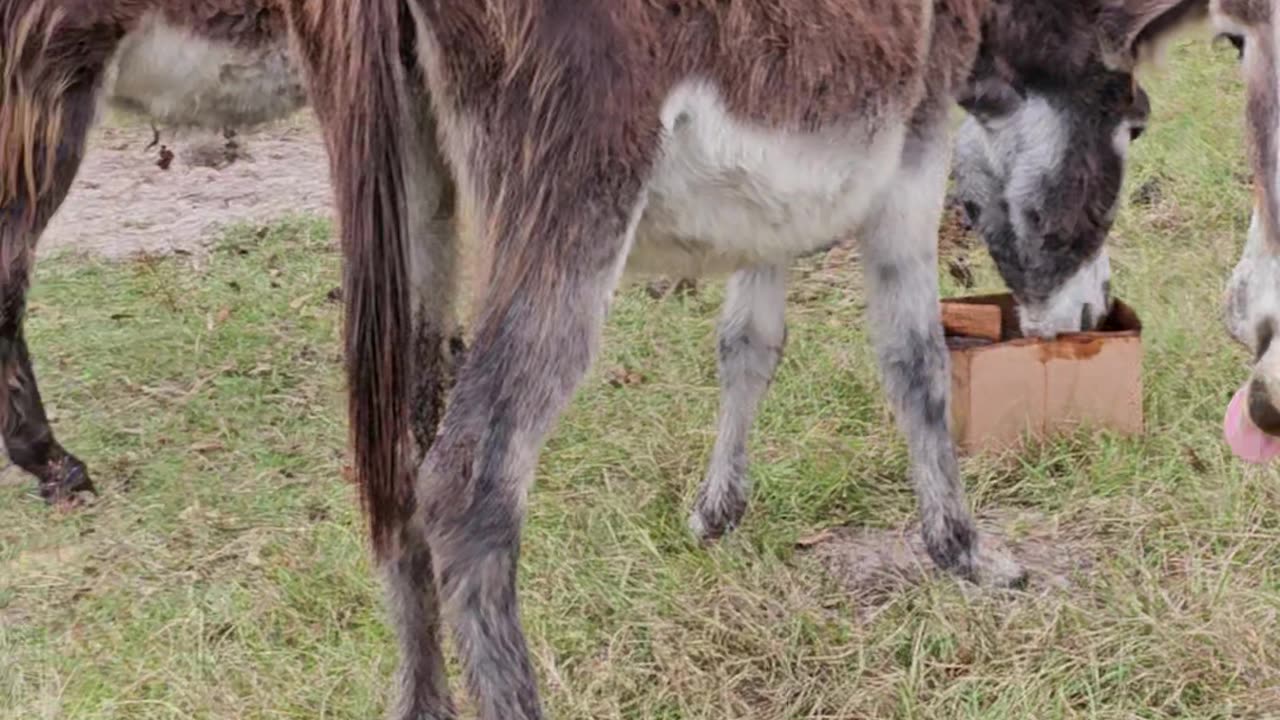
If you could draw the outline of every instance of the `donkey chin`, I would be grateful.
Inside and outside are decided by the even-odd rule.
[[[1225,318],[1227,329],[1231,336],[1251,351],[1255,361],[1248,387],[1248,409],[1250,418],[1259,429],[1270,435],[1280,437],[1280,343],[1273,342],[1275,332],[1280,326],[1280,257],[1263,230],[1259,213],[1254,211],[1244,251],[1227,285],[1225,304]]]
[[[213,41],[171,25],[156,16],[145,20],[139,29],[125,38],[108,72],[106,98],[110,106],[149,117],[170,127],[219,129],[251,127],[286,117],[307,104],[305,80],[285,41],[252,47]]]
[[[1094,331],[1104,322],[1111,309],[1110,283],[1111,271],[1108,253],[1104,246],[1092,260],[1086,262],[1064,283],[1042,302],[1025,302],[1018,305],[1018,316],[1021,332],[1024,336],[1051,339],[1063,333]]]

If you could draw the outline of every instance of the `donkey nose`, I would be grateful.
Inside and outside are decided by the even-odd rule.
[[[1250,383],[1248,398],[1248,409],[1250,417],[1255,426],[1269,435],[1280,437],[1280,411],[1272,401],[1264,382],[1255,377]]]

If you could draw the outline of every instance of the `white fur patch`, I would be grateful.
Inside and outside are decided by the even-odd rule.
[[[136,30],[123,39],[109,70],[107,92],[109,102],[124,109],[141,113],[166,124],[214,128],[250,126],[284,117],[306,104],[306,96],[300,73],[290,60],[286,44],[250,50],[213,42],[166,22],[156,14],[144,19]]]
[[[1112,144],[1115,151],[1122,160],[1127,158],[1129,149],[1132,141],[1132,133],[1134,129],[1144,127],[1144,125],[1136,123],[1127,119],[1122,119],[1113,134],[1112,139]]]
[[[1027,305],[1019,307],[1019,319],[1022,332],[1027,337],[1054,338],[1060,333],[1081,331],[1082,311],[1086,306],[1090,307],[1094,323],[1098,322],[1109,312],[1109,301],[1105,289],[1111,275],[1109,256],[1104,247],[1092,260],[1086,263],[1046,302],[1040,305]]]
[[[779,264],[847,238],[888,184],[900,165],[906,126],[894,123],[874,134],[857,124],[816,134],[785,133],[753,126],[732,117],[714,88],[705,83],[689,81],[675,88],[663,106],[661,117],[665,141],[649,185],[649,205],[640,223],[628,271],[689,275],[725,272],[761,264]]]
[[[1210,0],[1210,24],[1213,31],[1220,34],[1225,33],[1241,36],[1248,36],[1248,29],[1236,19],[1223,11],[1221,7],[1221,0]]]
[[[1257,329],[1265,318],[1273,318],[1280,330],[1280,259],[1272,249],[1262,229],[1259,213],[1256,208],[1252,215],[1246,243],[1240,258],[1233,271],[1227,287],[1225,308],[1227,329],[1232,336],[1252,351],[1257,352],[1259,340],[1256,336]]]
[[[1007,177],[1006,195],[1013,209],[1035,204],[1041,195],[1044,176],[1060,166],[1067,149],[1068,131],[1061,116],[1044,98],[1031,95],[1019,111],[1012,115],[1006,122],[1014,124],[1017,133],[1004,133],[997,126],[990,137],[1001,139],[1001,145],[992,144],[989,153],[998,175]],[[1020,237],[1034,237],[1039,235],[1039,228],[1027,227],[1027,218],[1020,212],[1013,212],[1010,221]]]

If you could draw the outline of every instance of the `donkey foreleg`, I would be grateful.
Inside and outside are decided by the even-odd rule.
[[[715,540],[738,525],[747,508],[749,490],[747,443],[759,406],[771,382],[782,355],[786,339],[785,310],[786,273],[782,267],[766,266],[737,272],[728,282],[726,303],[719,326],[718,355],[721,395],[717,437],[706,476],[699,489],[689,524],[694,535],[701,541]]]
[[[949,361],[941,325],[937,271],[937,232],[940,221],[947,173],[944,140],[909,139],[921,146],[904,153],[904,164],[859,235],[862,242],[872,333],[886,395],[909,448],[911,475],[920,510],[923,536],[928,553],[938,566],[976,582],[1003,585],[1021,583],[1024,571],[1010,558],[980,551],[975,525],[968,508],[949,429]]]

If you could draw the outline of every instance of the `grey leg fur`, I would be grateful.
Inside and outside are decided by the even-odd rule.
[[[588,369],[600,338],[610,295],[616,286],[638,215],[633,195],[625,208],[612,198],[577,204],[577,209],[543,213],[529,226],[501,228],[484,303],[472,344],[452,394],[441,431],[420,470],[417,491],[441,596],[480,720],[535,720],[542,717],[536,679],[520,620],[516,585],[520,537],[528,494],[541,445]],[[503,242],[525,250],[523,258],[504,251]]]
[[[728,282],[726,303],[719,328],[718,355],[721,395],[717,437],[707,475],[699,489],[694,509],[689,520],[690,529],[699,540],[712,541],[733,529],[740,521],[746,509],[749,491],[747,441],[759,407],[781,359],[786,339],[785,310],[786,273],[783,268],[767,266],[738,272]]]
[[[407,189],[406,210],[415,240],[409,260],[413,285],[415,336],[415,381],[411,410],[415,466],[424,458],[434,438],[452,379],[456,353],[461,349],[461,333],[455,318],[458,240],[454,223],[456,199],[452,180],[440,157],[430,116],[424,113],[415,138],[415,152],[407,153],[404,165]],[[430,552],[420,527],[405,527],[397,547],[382,564],[388,610],[397,633],[401,658],[396,681],[396,699],[389,716],[393,720],[447,720],[457,717],[448,687],[440,639],[440,612]]]
[[[869,313],[885,392],[909,447],[912,480],[919,505],[924,540],[931,558],[940,567],[977,582],[999,585],[1020,583],[1026,576],[1011,558],[980,554],[977,532],[966,502],[949,429],[949,360],[941,327],[937,273],[937,231],[940,222],[947,172],[945,140],[930,142],[909,138],[906,159],[893,184],[886,191],[878,208],[859,233],[863,248],[864,270],[869,293]],[[926,138],[946,135],[927,133]]]
[[[382,564],[386,603],[396,629],[401,659],[396,678],[396,699],[388,716],[393,720],[451,720],[457,716],[449,693],[444,658],[441,651],[439,606],[435,588],[430,554],[419,532],[403,532],[402,543],[393,559]]]

